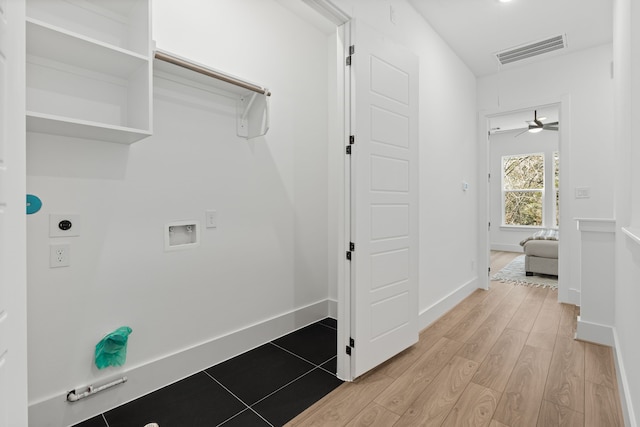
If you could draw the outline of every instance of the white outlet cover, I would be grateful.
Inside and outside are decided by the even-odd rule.
[[[590,187],[576,187],[575,190],[575,198],[578,199],[585,199],[590,198]]]
[[[66,243],[64,244],[56,244],[50,245],[50,260],[49,265],[51,268],[64,267],[70,267],[70,244]]]
[[[81,223],[79,214],[65,214],[51,213],[49,216],[49,237],[72,237],[79,236],[81,232]],[[67,220],[71,222],[72,226],[68,230],[64,230],[60,229],[59,225],[62,220]]]

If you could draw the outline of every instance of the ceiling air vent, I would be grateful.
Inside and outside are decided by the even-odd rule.
[[[540,55],[567,47],[565,35],[560,35],[554,37],[520,46],[496,53],[496,56],[499,62],[504,65],[519,61]]]

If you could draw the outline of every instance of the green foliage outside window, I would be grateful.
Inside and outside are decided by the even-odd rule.
[[[504,225],[537,226],[542,226],[543,220],[544,161],[544,157],[540,154],[508,156],[503,157],[503,180],[504,202]]]

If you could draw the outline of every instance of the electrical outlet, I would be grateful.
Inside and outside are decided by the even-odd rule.
[[[76,214],[57,214],[51,213],[49,216],[49,237],[70,237],[79,236],[81,230],[80,215]]]
[[[65,267],[70,266],[70,244],[57,244],[53,245],[50,245],[50,268]]]

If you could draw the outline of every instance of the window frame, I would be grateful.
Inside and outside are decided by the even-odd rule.
[[[501,228],[526,229],[541,229],[545,228],[546,220],[545,207],[546,173],[547,171],[546,166],[546,157],[544,152],[535,152],[533,153],[524,153],[501,155],[501,226]],[[507,158],[522,157],[526,157],[528,156],[538,156],[542,158],[543,174],[543,179],[542,188],[538,189],[505,189],[505,162]],[[506,193],[514,193],[517,192],[539,192],[541,196],[541,207],[542,213],[540,225],[507,224],[505,220],[506,216],[505,207],[506,209]]]
[[[559,211],[560,207],[559,198],[559,191],[560,193],[559,183],[556,187],[556,174],[558,174],[558,182],[559,180],[560,160],[560,154],[559,150],[554,150],[551,155],[552,159],[553,166],[552,175],[554,198],[554,211],[553,220],[555,228],[559,228]]]

